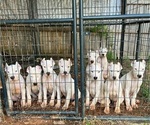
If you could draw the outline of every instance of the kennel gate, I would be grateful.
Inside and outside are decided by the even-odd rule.
[[[28,8],[24,9],[25,17],[23,14],[23,10],[18,9],[20,13],[19,18],[15,17],[15,11],[13,8],[12,11],[13,15],[9,15],[10,13],[6,11],[1,17],[3,19],[0,21],[1,27],[1,53],[2,51],[1,60],[1,64],[4,64],[5,62],[14,63],[14,61],[19,61],[22,65],[24,69],[29,65],[38,64],[40,59],[46,57],[53,56],[56,60],[62,57],[69,57],[74,59],[73,73],[75,81],[75,86],[76,96],[75,100],[76,104],[74,109],[70,111],[60,111],[53,109],[51,110],[47,109],[43,110],[31,109],[25,110],[19,109],[14,111],[10,111],[8,107],[7,97],[6,90],[5,81],[5,77],[2,65],[0,65],[1,77],[3,85],[3,96],[5,107],[6,113],[9,115],[43,115],[44,118],[61,119],[68,119],[77,120],[84,119],[85,117],[93,119],[93,116],[86,115],[85,107],[84,103],[85,97],[84,98],[85,90],[85,55],[88,49],[94,49],[90,46],[93,41],[100,40],[104,40],[99,37],[95,36],[95,33],[93,38],[90,36],[93,32],[93,26],[95,31],[98,35],[99,26],[102,30],[99,32],[104,32],[105,26],[114,26],[119,25],[121,28],[120,38],[117,39],[116,36],[109,36],[107,31],[105,37],[106,37],[106,41],[105,45],[109,48],[109,47],[113,48],[113,53],[115,53],[115,58],[119,58],[122,65],[125,52],[128,57],[132,55],[131,59],[139,59],[141,55],[145,55],[142,58],[146,59],[149,65],[149,50],[148,50],[150,38],[149,39],[150,34],[148,29],[147,33],[142,33],[142,27],[149,27],[150,22],[149,17],[149,13],[141,13],[136,12],[131,14],[127,10],[127,6],[129,3],[134,5],[138,4],[138,0],[136,1],[132,1],[124,0],[120,1],[120,5],[117,4],[118,1],[116,0],[116,6],[121,8],[118,14],[109,11],[115,6],[111,6],[111,0],[109,0],[107,7],[104,0],[103,2],[104,6],[105,7],[109,8],[107,12],[103,11],[99,14],[92,13],[87,15],[86,11],[91,8],[95,8],[93,6],[94,2],[90,1],[86,2],[82,0],[77,1],[73,0],[71,2],[66,2],[65,4],[72,7],[65,8],[67,10],[63,13],[62,9],[63,5],[59,0],[57,2],[58,8],[56,4],[52,4],[54,1],[50,2],[47,1],[49,5],[43,4],[45,8],[40,10],[40,5],[42,6],[43,3],[37,0],[31,0],[23,1],[21,2],[26,2],[25,6],[20,5]],[[96,118],[100,119],[123,120],[150,120],[150,115],[143,116],[132,116],[132,114],[123,116],[115,115],[113,116],[109,115],[103,115],[99,114]],[[135,38],[133,44],[135,50],[132,54],[128,53],[130,44],[126,49],[125,46],[125,41],[131,42],[133,41],[128,40],[133,37]],[[137,27],[137,31],[134,36],[130,35],[128,39],[125,38],[126,30],[130,29],[133,25]],[[78,81],[80,81],[81,99],[79,108],[77,94]],[[120,47],[112,46],[108,42],[117,40],[120,39]],[[23,40],[22,43],[16,42],[14,37],[8,37],[8,35],[16,35],[18,41]],[[55,45],[56,47],[52,46],[55,44],[59,44],[59,40],[64,44],[63,47]],[[141,50],[140,45],[145,47],[144,49],[146,54],[141,54]],[[52,30],[51,34],[54,33],[54,37],[58,37],[58,39],[51,37],[49,38],[50,33],[47,32]],[[17,33],[19,34],[12,33],[16,31],[23,31],[23,33]],[[71,11],[71,16],[67,16],[66,13]],[[50,51],[46,48],[49,44],[51,46]],[[54,8],[47,8],[51,3]],[[77,29],[79,32],[79,42],[78,42]],[[92,45],[96,48],[100,43]],[[149,82],[149,77],[147,75],[146,82]],[[66,40],[66,36],[69,34],[70,38]],[[57,34],[58,31],[62,31],[64,33]],[[150,87],[147,83],[148,91],[149,93]],[[149,102],[148,101],[148,112],[150,107]],[[50,117],[51,114],[59,116]],[[62,40],[61,38],[59,39],[59,35],[65,39]],[[42,42],[40,42],[45,40],[45,47]],[[114,35],[117,35],[116,27]],[[64,43],[67,41],[73,41],[70,43]],[[57,9],[59,10],[63,16],[61,16]],[[66,32],[66,30],[70,33],[64,35]],[[142,40],[148,44],[141,43]],[[48,34],[46,35],[40,31],[42,31]],[[20,55],[15,50],[19,50]],[[116,54],[116,52],[118,48],[119,53]],[[58,13],[53,14],[54,10]],[[65,27],[69,27],[69,28],[64,30]],[[18,38],[25,34],[22,38]],[[97,10],[97,5],[94,5]],[[13,39],[11,44],[10,39]],[[48,52],[53,50],[53,53]],[[78,63],[81,63],[79,68]],[[80,73],[80,78],[77,77]],[[149,5],[147,2],[146,4],[148,7]],[[148,94],[147,99],[150,97]],[[44,39],[45,36],[48,39]],[[61,48],[58,50],[55,48]],[[78,54],[81,56],[78,58]],[[129,9],[134,9],[134,7]],[[49,40],[52,38],[54,40]],[[7,43],[5,46],[5,41]],[[44,11],[44,14],[41,12]],[[63,48],[63,51],[60,50]],[[102,45],[105,43],[101,43]],[[8,49],[4,47],[8,47]],[[78,70],[80,67],[80,71]],[[25,76],[26,74],[23,72]],[[12,6],[5,6],[8,7]]]

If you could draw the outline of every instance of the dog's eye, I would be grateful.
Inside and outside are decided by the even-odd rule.
[[[46,68],[46,66],[43,67]]]
[[[110,72],[113,72],[111,69]]]
[[[100,71],[97,72],[100,73]]]
[[[9,74],[9,71],[6,72]]]
[[[61,67],[63,67],[62,65]]]
[[[92,73],[94,72],[92,71],[91,71]]]
[[[17,72],[17,70],[14,71]]]
[[[137,68],[134,69],[137,70]]]
[[[70,66],[67,67],[70,68]]]
[[[52,66],[49,67],[52,68]]]
[[[119,72],[119,71],[120,70],[116,71]]]

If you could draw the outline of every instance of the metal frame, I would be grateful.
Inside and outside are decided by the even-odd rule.
[[[126,0],[122,0],[122,6],[123,6],[121,15],[115,15],[95,16],[82,16],[84,15],[83,10],[83,0],[79,0],[79,25],[77,23],[76,18],[77,20],[76,9],[76,0],[72,0],[72,14],[73,12],[72,18],[51,19],[38,19],[34,20],[34,17],[32,20],[31,18],[26,20],[1,20],[0,22],[0,26],[11,24],[26,24],[53,23],[61,23],[68,22],[72,23],[73,35],[73,45],[74,55],[73,53],[74,58],[74,62],[75,66],[74,65],[75,83],[77,83],[78,83],[78,77],[77,79],[78,74],[77,55],[77,44],[76,27],[79,26],[80,48],[80,62],[81,82],[81,116],[79,116],[78,112],[78,100],[79,99],[75,98],[75,111],[60,111],[62,112],[54,111],[44,111],[43,115],[44,114],[48,115],[53,114],[67,115],[67,114],[72,115],[74,116],[64,116],[53,118],[52,118],[48,116],[44,116],[43,118],[48,119],[57,119],[76,120],[82,120],[86,118],[91,119],[96,118],[93,116],[94,117],[90,116],[85,117],[85,106],[84,102],[85,98],[85,76],[84,69],[85,65],[84,61],[84,31],[83,27],[85,26],[84,21],[87,20],[105,20],[122,19],[121,26],[122,24],[121,44],[120,53],[121,59],[120,57],[121,64],[122,62],[124,43],[124,36],[125,26],[129,23],[124,21],[127,19],[142,18],[149,18],[149,14],[125,14]],[[6,110],[7,114],[11,115],[24,114],[42,114],[41,111],[22,111],[24,112],[18,111],[10,111],[8,110],[8,106],[6,90],[4,75],[2,68],[2,55],[0,55],[0,75],[2,80],[4,95]],[[150,121],[150,116],[148,117],[142,117],[124,116],[97,116],[96,119],[109,120],[135,120]],[[141,23],[149,23],[150,21],[150,20],[146,20],[144,21],[139,21],[139,26],[137,43],[139,42],[140,36],[140,29]],[[75,96],[78,97],[78,92],[77,88],[79,86],[76,84],[75,85]],[[137,59],[138,57],[138,46],[137,44],[136,57]],[[138,22],[132,22],[129,24],[134,24]],[[109,24],[105,23],[105,24],[110,25],[110,22]]]

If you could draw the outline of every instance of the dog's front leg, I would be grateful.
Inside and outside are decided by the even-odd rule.
[[[58,84],[57,89],[57,105],[56,103],[55,108],[60,108],[61,102],[61,94],[60,89]]]
[[[7,93],[8,101],[8,105],[11,111],[13,108],[13,102],[11,96],[11,90],[9,85],[7,85]]]
[[[38,103],[42,103],[42,87],[40,82],[39,85],[40,83],[39,88],[38,100]]]
[[[117,101],[116,105],[115,110],[116,113],[120,113],[120,105],[123,101],[123,96],[121,87],[120,85],[119,90],[117,97]]]
[[[94,99],[93,99],[91,104],[90,105],[90,110],[95,110],[95,103],[96,105],[98,98],[99,100],[100,92],[100,87],[97,87],[96,89],[96,93]]]
[[[109,114],[110,112],[109,103],[110,105],[109,92],[109,86],[106,82],[105,89],[105,93],[104,91],[105,99],[105,105],[104,112],[105,114]]]
[[[86,106],[89,106],[90,102],[90,94],[88,88],[86,86]]]
[[[21,97],[22,95],[21,102],[21,106],[24,106],[22,107],[26,106],[26,102],[25,104],[26,99],[26,95],[24,94],[26,94],[25,85],[22,85],[21,88]],[[24,84],[26,83],[21,83]]]
[[[131,98],[131,104],[132,108],[138,108],[138,105],[136,103],[136,97],[139,90],[139,87],[135,92],[134,90],[133,96]]]
[[[46,85],[43,85],[43,101],[41,105],[42,108],[46,107],[47,103],[47,90]],[[44,82],[44,84],[45,84],[45,83]]]
[[[50,102],[49,103],[50,106],[54,106],[54,102],[56,94],[56,86],[55,88],[54,86],[53,91]]]
[[[125,91],[125,98],[126,110],[131,111],[132,111],[132,108],[130,104],[130,97],[129,92],[130,94],[129,89],[130,88],[126,88]]]
[[[67,92],[66,100],[64,106],[61,108],[64,110],[68,109],[68,106],[70,102],[71,96],[71,89],[68,89]]]
[[[30,83],[27,83],[26,90],[27,88],[27,106],[29,106],[30,108],[31,104],[31,87]]]

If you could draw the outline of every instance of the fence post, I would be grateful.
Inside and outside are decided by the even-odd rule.
[[[125,22],[124,24],[125,19],[122,19],[122,24],[121,37],[120,51],[120,61],[122,65],[123,61],[123,55],[124,47],[124,43],[125,29]],[[124,15],[126,11],[126,7],[127,3],[126,5],[126,0],[122,0],[121,3],[121,15]]]
[[[31,34],[32,38],[35,38],[31,40],[34,40],[32,41],[33,43],[34,59],[36,57],[34,56],[40,55],[41,51],[40,48],[39,44],[40,46],[40,37],[39,28],[38,24],[33,24],[35,25],[31,25],[34,27],[31,27]],[[37,4],[37,0],[27,0],[28,12],[29,19],[38,19],[38,15]]]

